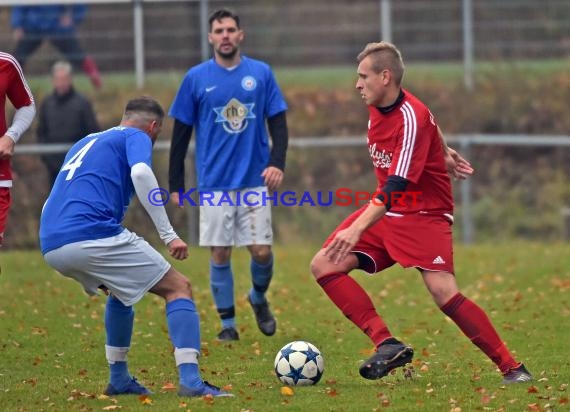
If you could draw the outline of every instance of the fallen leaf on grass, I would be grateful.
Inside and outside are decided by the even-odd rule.
[[[529,411],[536,412],[534,411],[538,412],[541,411],[540,405],[539,405],[536,403],[532,403],[527,405]]]
[[[556,278],[551,279],[551,283],[557,288],[563,290],[569,288],[570,288],[570,280],[562,279],[556,277]]]
[[[326,390],[327,395],[331,397],[336,397],[338,394],[336,390],[336,389],[327,387]]]
[[[138,398],[141,403],[141,404],[146,405],[152,405],[153,403],[152,399],[147,395],[140,395]]]
[[[66,401],[72,401],[77,400],[81,398],[94,399],[98,397],[95,394],[83,392],[76,389],[72,389],[69,396]]]
[[[176,385],[170,382],[166,382],[161,388],[161,390],[175,390],[177,389]]]
[[[537,387],[533,386],[531,386],[527,389],[527,393],[538,393],[538,391]]]
[[[293,396],[294,394],[294,392],[292,388],[284,386],[285,387],[281,387],[280,391],[281,395],[288,396]]]
[[[120,409],[123,407],[119,405],[108,405],[110,406],[103,407],[102,410],[113,410]]]
[[[26,379],[22,382],[25,384],[31,384],[29,385],[36,386],[37,384],[37,378],[35,377],[27,379]]]
[[[564,397],[562,398],[560,398],[559,403],[559,404],[563,405],[568,404],[569,401],[568,398]]]

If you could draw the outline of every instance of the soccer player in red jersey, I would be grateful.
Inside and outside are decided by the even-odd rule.
[[[312,260],[311,270],[319,284],[344,315],[359,327],[374,343],[377,349],[374,355],[360,366],[360,375],[367,379],[380,379],[394,369],[412,361],[413,349],[395,338],[377,312],[367,293],[348,273],[357,268],[373,274],[398,263],[406,268],[413,267],[419,270],[426,286],[440,310],[452,319],[467,337],[497,365],[504,377],[503,383],[529,382],[532,377],[523,364],[516,361],[500,338],[488,317],[482,309],[459,292],[455,277],[452,248],[453,203],[450,176],[463,179],[474,172],[469,163],[446,145],[433,116],[427,106],[400,85],[405,71],[400,51],[388,42],[369,43],[358,56],[358,79],[356,86],[369,108],[368,145],[377,179],[377,197],[351,215],[332,233]]]
[[[15,144],[21,136],[29,127],[35,114],[35,107],[34,100],[23,74],[21,67],[14,57],[8,53],[0,52],[0,246],[2,245],[4,230],[5,230],[9,207],[11,202],[10,189],[12,187],[11,160]],[[4,113],[6,98],[8,98],[16,110],[12,124],[8,129]]]

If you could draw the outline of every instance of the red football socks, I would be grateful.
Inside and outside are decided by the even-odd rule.
[[[345,273],[330,273],[316,280],[329,297],[348,319],[361,329],[374,342],[375,346],[379,346],[383,341],[392,336],[386,325],[376,311],[370,298],[363,288],[352,278]]]
[[[506,346],[502,341],[485,312],[480,307],[460,293],[457,293],[447,302],[440,309],[455,322],[464,334],[492,360],[499,368],[503,374],[519,365],[512,356]]]

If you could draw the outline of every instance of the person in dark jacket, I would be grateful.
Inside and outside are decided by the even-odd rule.
[[[85,5],[44,5],[40,6],[17,6],[12,8],[11,17],[11,24],[16,45],[13,54],[23,68],[27,60],[38,48],[44,40],[47,40],[60,51],[76,70],[82,69],[89,77],[95,88],[101,88],[101,77],[97,66],[92,57],[86,55],[77,38],[75,31],[77,26],[84,20],[87,10]]]
[[[39,112],[39,122],[37,132],[38,143],[74,143],[88,134],[100,131],[96,116],[89,100],[74,89],[73,84],[71,64],[65,61],[57,61],[52,68],[52,80],[54,91],[42,102]],[[51,184],[52,186],[63,162],[65,153],[43,155],[42,159],[48,170]]]

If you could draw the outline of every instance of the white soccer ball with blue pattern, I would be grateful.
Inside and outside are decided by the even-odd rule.
[[[277,352],[274,364],[277,377],[282,383],[292,386],[304,386],[316,384],[320,379],[324,371],[324,360],[322,355],[318,348],[309,342],[303,341],[294,341],[287,344]]]

